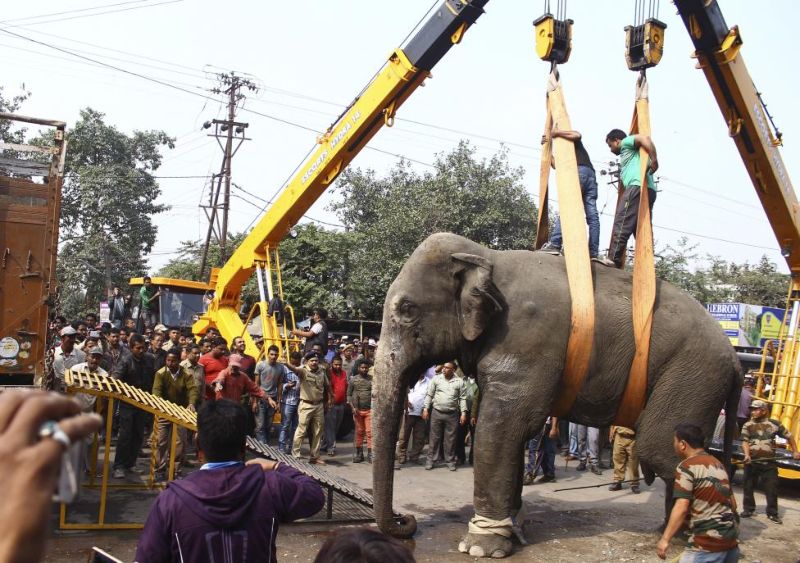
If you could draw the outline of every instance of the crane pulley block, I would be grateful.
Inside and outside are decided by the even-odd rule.
[[[640,25],[626,27],[626,52],[625,56],[628,68],[634,71],[639,71],[656,66],[660,61],[663,55],[664,35],[667,25],[656,18],[650,18]]]
[[[536,50],[537,54],[542,60],[558,64],[566,63],[569,59],[571,51],[571,46],[572,28],[573,20],[569,19],[560,20],[556,19],[553,15],[548,13],[542,16],[533,22],[535,28],[536,42]]]

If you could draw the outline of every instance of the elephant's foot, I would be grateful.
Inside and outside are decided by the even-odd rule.
[[[469,532],[466,536],[459,544],[458,548],[460,552],[467,553],[471,556],[476,557],[483,557],[502,558],[510,555],[512,548],[512,543],[510,539],[501,535],[491,534],[478,534]]]
[[[511,517],[500,520],[496,520],[482,516],[476,514],[470,521],[467,536],[459,543],[459,551],[475,557],[483,557],[502,558],[507,556],[511,553],[512,547],[511,538],[513,530],[513,522]]]

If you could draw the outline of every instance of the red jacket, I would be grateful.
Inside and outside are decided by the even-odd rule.
[[[263,389],[250,379],[244,371],[240,370],[237,376],[233,374],[230,368],[225,368],[217,377],[214,381],[214,384],[221,382],[223,388],[219,391],[215,391],[215,397],[217,400],[222,399],[229,399],[239,403],[242,396],[246,390],[251,396],[255,396],[263,399],[265,396]]]

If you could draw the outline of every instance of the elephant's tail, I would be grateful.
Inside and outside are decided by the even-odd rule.
[[[730,476],[732,471],[732,457],[733,441],[737,428],[737,413],[743,382],[743,376],[741,367],[737,361],[732,374],[732,380],[729,392],[726,399],[725,408],[725,420],[723,450],[723,464]]]

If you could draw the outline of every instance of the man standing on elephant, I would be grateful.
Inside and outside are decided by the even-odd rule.
[[[311,441],[309,463],[325,465],[325,461],[320,458],[320,446],[324,425],[324,408],[323,403],[326,396],[330,396],[329,385],[326,374],[319,366],[319,358],[316,353],[310,352],[305,356],[306,367],[297,367],[290,364],[284,364],[286,368],[295,374],[300,379],[300,392],[299,421],[293,443],[293,456],[299,459],[303,441],[308,433]]]
[[[562,138],[573,143],[578,169],[578,174],[581,190],[586,220],[589,230],[589,250],[590,258],[598,257],[600,230],[600,221],[596,203],[598,195],[598,190],[595,171],[589,156],[582,142],[582,135],[576,131],[567,131],[553,130],[551,134],[552,138]],[[542,250],[557,254],[562,251],[562,235],[560,219],[557,218],[547,243],[542,246]],[[545,142],[546,136],[541,141]]]
[[[626,135],[621,129],[613,129],[607,135],[606,142],[611,152],[620,156],[620,180],[624,190],[623,197],[619,199],[615,214],[609,251],[607,260],[613,261],[615,266],[619,268],[623,267],[628,241],[631,235],[635,234],[637,228],[641,186],[640,148],[644,149],[649,156],[649,165],[646,176],[646,181],[648,189],[649,204],[651,212],[656,196],[656,185],[653,176],[659,167],[655,146],[649,136],[643,135]]]
[[[423,420],[431,420],[430,438],[428,455],[425,470],[433,470],[434,460],[441,442],[444,441],[444,457],[450,471],[456,471],[455,443],[458,425],[465,425],[467,420],[466,384],[463,379],[455,376],[455,366],[453,362],[449,362],[443,365],[442,373],[436,376],[429,384],[422,414]]]

